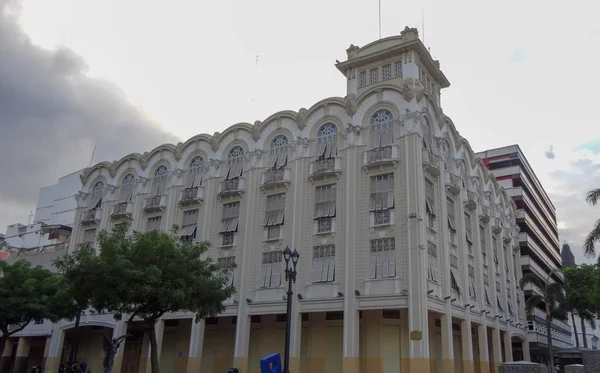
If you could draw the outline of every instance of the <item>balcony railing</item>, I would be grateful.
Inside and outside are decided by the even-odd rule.
[[[462,193],[462,197],[464,205],[467,209],[471,210],[475,210],[475,209],[477,205],[477,196],[474,192],[466,190],[463,189]]]
[[[81,221],[85,224],[96,223],[100,221],[102,214],[102,209],[100,208],[96,208],[84,211],[82,217]]]
[[[242,177],[236,178],[219,182],[218,196],[222,198],[234,196],[243,194],[245,190],[245,179]]]
[[[186,188],[181,191],[181,195],[179,201],[180,205],[187,205],[199,203],[204,200],[204,188],[201,186],[195,186],[197,187]]]
[[[131,202],[121,202],[114,205],[113,208],[111,216],[113,218],[117,218],[127,216],[131,216],[131,215],[133,211],[133,203]]]
[[[422,151],[423,166],[426,172],[432,176],[436,177],[440,175],[439,160],[437,156],[427,149],[423,148]]]
[[[166,195],[158,195],[156,196],[148,197],[145,204],[144,211],[147,212],[152,212],[157,211],[164,210],[166,206]]]
[[[368,150],[363,153],[363,167],[367,168],[383,166],[384,165],[393,165],[399,162],[398,153],[398,149],[396,144],[392,144],[386,146],[372,149]]]
[[[461,189],[461,183],[462,183],[459,177],[448,171],[445,171],[444,175],[445,183],[446,190],[451,194],[455,196],[459,194]]]
[[[287,168],[281,169],[271,169],[263,173],[261,177],[261,187],[263,190],[272,188],[285,187],[291,183],[291,170]]]
[[[309,177],[314,179],[324,177],[331,175],[336,176],[342,172],[341,167],[341,161],[339,157],[331,157],[333,158],[322,159],[314,161],[309,164]]]

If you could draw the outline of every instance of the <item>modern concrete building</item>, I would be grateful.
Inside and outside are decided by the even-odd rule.
[[[522,274],[513,248],[517,242],[514,203],[440,109],[440,92],[450,84],[419,38],[416,29],[406,28],[400,35],[381,39],[363,47],[349,46],[347,60],[336,65],[347,83],[345,97],[328,97],[306,109],[278,112],[261,122],[236,124],[211,136],[202,134],[176,145],[166,144],[142,154],[130,154],[114,162],[102,162],[84,171],[71,244],[96,245],[96,234],[131,217],[135,231],[168,230],[174,224],[181,226],[181,240],[208,240],[213,244],[209,254],[223,269],[229,269],[237,292],[226,304],[226,310],[220,317],[195,323],[190,313],[167,314],[157,326],[161,371],[167,373],[200,372],[221,373],[234,366],[244,373],[259,371],[259,358],[275,352],[283,353],[286,316],[285,285],[281,251],[288,245],[301,253],[292,312],[291,372],[339,372],[495,372],[500,362],[529,357],[524,310],[523,292],[516,286]],[[83,323],[86,340],[79,355],[97,372],[101,369],[100,333],[124,335],[128,325],[109,316],[87,312]],[[149,372],[148,338],[133,334],[119,350],[113,371]],[[73,322],[55,323],[47,348],[46,371],[54,372],[64,358],[73,335]],[[26,329],[15,343],[27,338]]]
[[[518,145],[513,145],[506,147],[484,151],[477,154],[507,192],[513,199],[517,208],[517,223],[519,227],[519,239],[520,263],[523,273],[530,272],[536,274],[541,280],[546,281],[551,270],[562,267],[562,263],[555,209],[552,203]],[[533,362],[544,362],[547,358],[547,331],[545,325],[545,313],[542,308],[535,310],[534,319],[529,322],[528,338]],[[552,332],[554,348],[560,349],[572,347],[571,327],[569,323],[555,319]],[[542,292],[536,286],[528,285],[525,289],[525,297],[537,292]],[[563,282],[564,278],[561,272],[554,272],[550,280]]]

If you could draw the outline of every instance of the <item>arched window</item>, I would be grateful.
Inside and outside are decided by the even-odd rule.
[[[118,202],[121,203],[128,202],[132,200],[133,191],[135,184],[135,178],[133,174],[129,173],[123,177],[121,184],[119,192]]]
[[[229,151],[227,157],[228,172],[226,177],[228,180],[237,178],[241,176],[243,172],[243,161],[244,151],[242,147],[238,146],[233,146]]]
[[[388,146],[394,143],[393,124],[393,116],[389,110],[380,110],[375,112],[371,118],[370,126],[371,142],[371,148],[374,149]]]
[[[328,159],[337,156],[337,127],[332,123],[324,123],[319,129],[317,135],[317,157],[321,159]]]
[[[204,170],[204,160],[202,156],[195,156],[190,162],[188,172],[187,170],[186,185],[185,183],[186,188],[195,188],[202,184],[202,174]]]
[[[104,194],[105,189],[105,185],[102,181],[98,181],[94,184],[91,197],[89,201],[88,207],[91,209],[100,208],[102,203],[102,198]]]
[[[269,154],[269,168],[275,169],[279,169],[283,168],[287,164],[288,146],[288,140],[286,136],[282,135],[277,135],[272,141],[270,145]]]
[[[165,165],[161,165],[155,169],[154,178],[152,184],[151,196],[158,196],[164,193],[166,186],[168,176],[169,176],[167,167]]]
[[[431,151],[432,150],[431,143],[431,131],[430,124],[428,118],[424,116],[421,123],[424,147],[430,150]]]

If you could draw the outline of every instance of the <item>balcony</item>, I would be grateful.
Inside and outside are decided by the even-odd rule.
[[[329,176],[333,176],[337,177],[341,172],[341,160],[339,156],[330,158],[319,160],[314,161],[309,164],[309,178],[315,180],[313,179],[318,179],[325,178]]]
[[[462,197],[465,208],[469,210],[474,210],[477,206],[477,195],[473,192],[463,189],[462,192]]]
[[[114,205],[112,211],[111,218],[116,219],[124,217],[129,217],[132,215],[133,209],[133,203],[131,202],[122,202]]]
[[[181,190],[179,204],[183,206],[199,204],[204,200],[204,187],[200,186],[196,186],[198,187],[186,188]]]
[[[451,194],[451,195],[456,196],[460,193],[461,187],[462,182],[459,177],[455,175],[448,171],[445,171],[444,176],[446,191]]]
[[[382,167],[386,165],[394,165],[399,162],[397,145],[393,144],[382,147],[368,150],[363,152],[363,167],[366,169],[374,168],[378,167]]]
[[[440,171],[439,164],[437,156],[427,149],[423,148],[422,151],[423,164],[424,170],[432,176],[436,177],[440,175]]]
[[[149,213],[153,212],[162,211],[165,209],[166,205],[166,195],[159,195],[155,196],[146,198],[146,202],[144,208],[144,212]]]
[[[102,209],[100,208],[95,208],[93,209],[87,210],[83,212],[81,220],[82,224],[91,224],[98,223],[101,219],[102,213]]]
[[[479,215],[480,220],[482,223],[487,224],[490,220],[490,211],[489,207],[484,205],[480,205],[481,209],[480,216]]]
[[[284,168],[275,170],[271,169],[265,172],[261,176],[261,190],[274,190],[282,188],[287,188],[291,181],[291,170],[288,168]]]
[[[493,217],[492,224],[492,232],[495,234],[499,234],[502,230],[502,223],[501,218],[497,217]]]
[[[243,195],[245,188],[245,179],[242,177],[236,178],[228,180],[220,181],[217,196],[221,198],[225,198],[239,196]]]

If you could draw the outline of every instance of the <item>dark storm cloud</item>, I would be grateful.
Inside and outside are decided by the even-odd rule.
[[[89,78],[85,74],[87,67],[84,59],[69,49],[47,50],[32,44],[17,22],[15,15],[18,10],[19,2],[12,0],[0,0],[0,176],[0,205],[21,205],[30,207],[34,204],[40,187],[53,183],[60,177],[88,165],[93,147],[97,143],[95,161],[105,160],[112,161],[132,152],[143,152],[165,142],[177,141],[173,136],[163,133],[156,124],[128,102],[123,92],[115,85],[107,81]]]

